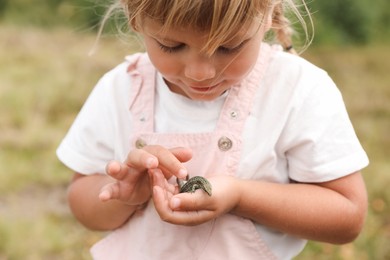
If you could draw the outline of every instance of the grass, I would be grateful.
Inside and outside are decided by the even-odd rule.
[[[62,29],[47,31],[31,28],[26,29],[2,25],[0,29],[0,35],[6,35],[0,39],[0,193],[0,260],[25,259],[90,259],[88,248],[101,237],[101,233],[86,230],[75,221],[68,209],[65,198],[66,186],[72,174],[55,158],[55,150],[93,86],[102,74],[120,62],[124,55],[132,52],[135,47],[124,43],[117,39],[103,38],[100,43],[100,47],[93,56],[87,56],[95,39],[93,35],[84,34]],[[314,63],[327,70],[339,85],[357,133],[371,160],[370,166],[363,171],[369,194],[369,212],[364,230],[358,239],[353,243],[340,246],[311,242],[305,250],[297,259],[390,259],[390,251],[387,244],[390,239],[390,189],[390,162],[388,158],[390,149],[390,75],[388,71],[390,64],[390,50],[386,46],[337,48],[313,47],[303,55]]]

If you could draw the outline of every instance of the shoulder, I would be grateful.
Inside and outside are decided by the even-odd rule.
[[[136,70],[137,66],[143,61],[143,63],[148,62],[150,61],[145,53],[134,53],[134,54],[126,56],[122,62],[104,74],[101,80],[102,81],[114,81],[119,79],[122,80],[127,80],[131,78],[131,75],[132,71]]]
[[[318,78],[330,78],[326,71],[313,64],[309,61],[299,56],[277,50],[273,53],[270,64],[268,69],[269,75],[281,77],[284,79],[288,78],[290,82],[291,81],[302,81],[309,82],[313,81],[316,82]]]
[[[119,78],[122,79],[127,79],[129,78],[133,71],[137,71],[137,69],[141,67],[152,66],[152,65],[147,54],[145,53],[134,53],[134,54],[126,56],[123,61],[111,69],[103,75],[102,80],[114,80]]]
[[[93,91],[101,94],[107,100],[110,96],[117,101],[124,99],[128,102],[128,96],[132,94],[135,83],[134,80],[134,73],[138,73],[137,68],[143,64],[151,64],[146,54],[144,53],[136,53],[125,57],[125,58],[121,63],[114,67],[103,75],[96,85]]]
[[[137,83],[129,70],[129,67],[135,62],[130,59],[139,56],[138,54],[129,56],[122,62],[104,74],[94,87],[83,106],[82,110],[80,112],[81,115],[85,115],[88,117],[95,116],[97,120],[102,119],[104,114],[108,118],[116,118],[119,114],[123,114],[126,118],[127,108],[129,107],[130,101],[137,93],[136,89],[137,87]]]
[[[264,79],[266,87],[282,95],[286,95],[298,102],[300,102],[310,97],[321,95],[339,96],[340,94],[338,89],[334,82],[325,70],[322,69],[302,57],[277,50],[273,53]]]

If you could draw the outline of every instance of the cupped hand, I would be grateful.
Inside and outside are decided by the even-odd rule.
[[[238,184],[239,180],[233,177],[224,175],[214,176],[208,179],[212,186],[212,197],[199,188],[193,193],[178,193],[178,187],[168,182],[164,177],[163,173],[160,170],[156,169],[150,171],[153,189],[153,200],[157,211],[161,219],[169,223],[190,226],[202,224],[230,211],[239,203],[240,195],[238,188]]]
[[[107,164],[106,169],[107,174],[113,178],[113,182],[103,186],[98,197],[103,201],[107,201],[113,199],[122,201],[129,205],[140,205],[148,201],[151,195],[149,176],[147,172],[152,169],[160,169],[160,170],[165,178],[169,178],[173,175],[183,179],[187,175],[187,171],[183,165],[182,162],[188,161],[192,156],[191,150],[184,148],[177,148],[167,149],[161,146],[155,146],[146,146],[142,149],[136,149],[131,151],[126,159],[123,163],[116,161],[112,161]]]

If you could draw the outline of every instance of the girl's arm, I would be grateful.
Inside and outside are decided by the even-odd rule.
[[[290,184],[282,184],[268,183],[257,181],[240,181],[237,187],[240,192],[239,201],[232,211],[232,213],[251,219],[254,221],[281,231],[307,239],[333,243],[346,243],[355,239],[360,232],[363,226],[367,209],[367,196],[364,182],[360,173],[356,172],[347,176],[328,182],[316,184],[306,184],[302,183]]]
[[[83,175],[76,172],[68,189],[68,203],[74,215],[78,220],[82,224],[86,227],[93,230],[111,230],[123,225],[135,211],[137,207],[136,205],[128,205],[121,201],[117,200],[111,200],[107,202],[103,202],[99,197],[101,190],[104,186],[113,182],[113,179],[107,175],[98,174],[90,175]]]
[[[364,222],[367,209],[367,197],[364,183],[361,174],[357,172],[336,180],[318,184],[306,184],[302,183],[282,184],[251,180],[243,180],[226,176],[217,176],[209,179],[213,187],[213,193],[211,197],[200,190],[192,194],[167,195],[168,191],[167,184],[158,172],[154,170],[153,179],[154,187],[153,198],[158,212],[163,220],[172,223],[186,225],[196,225],[217,217],[228,212],[247,218],[265,226],[306,239],[335,243],[344,243],[352,241],[360,232]]]

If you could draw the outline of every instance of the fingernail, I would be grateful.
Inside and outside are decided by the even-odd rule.
[[[171,208],[174,209],[179,208],[180,204],[180,199],[176,198],[172,198],[171,201]]]
[[[182,169],[179,170],[178,175],[179,178],[185,178],[188,174],[187,170],[182,168]]]
[[[155,162],[155,158],[148,158],[146,162],[146,166],[147,168],[151,168]]]
[[[100,200],[105,201],[107,201],[110,197],[110,196],[109,192],[105,190],[106,191],[102,191],[99,195]]]

